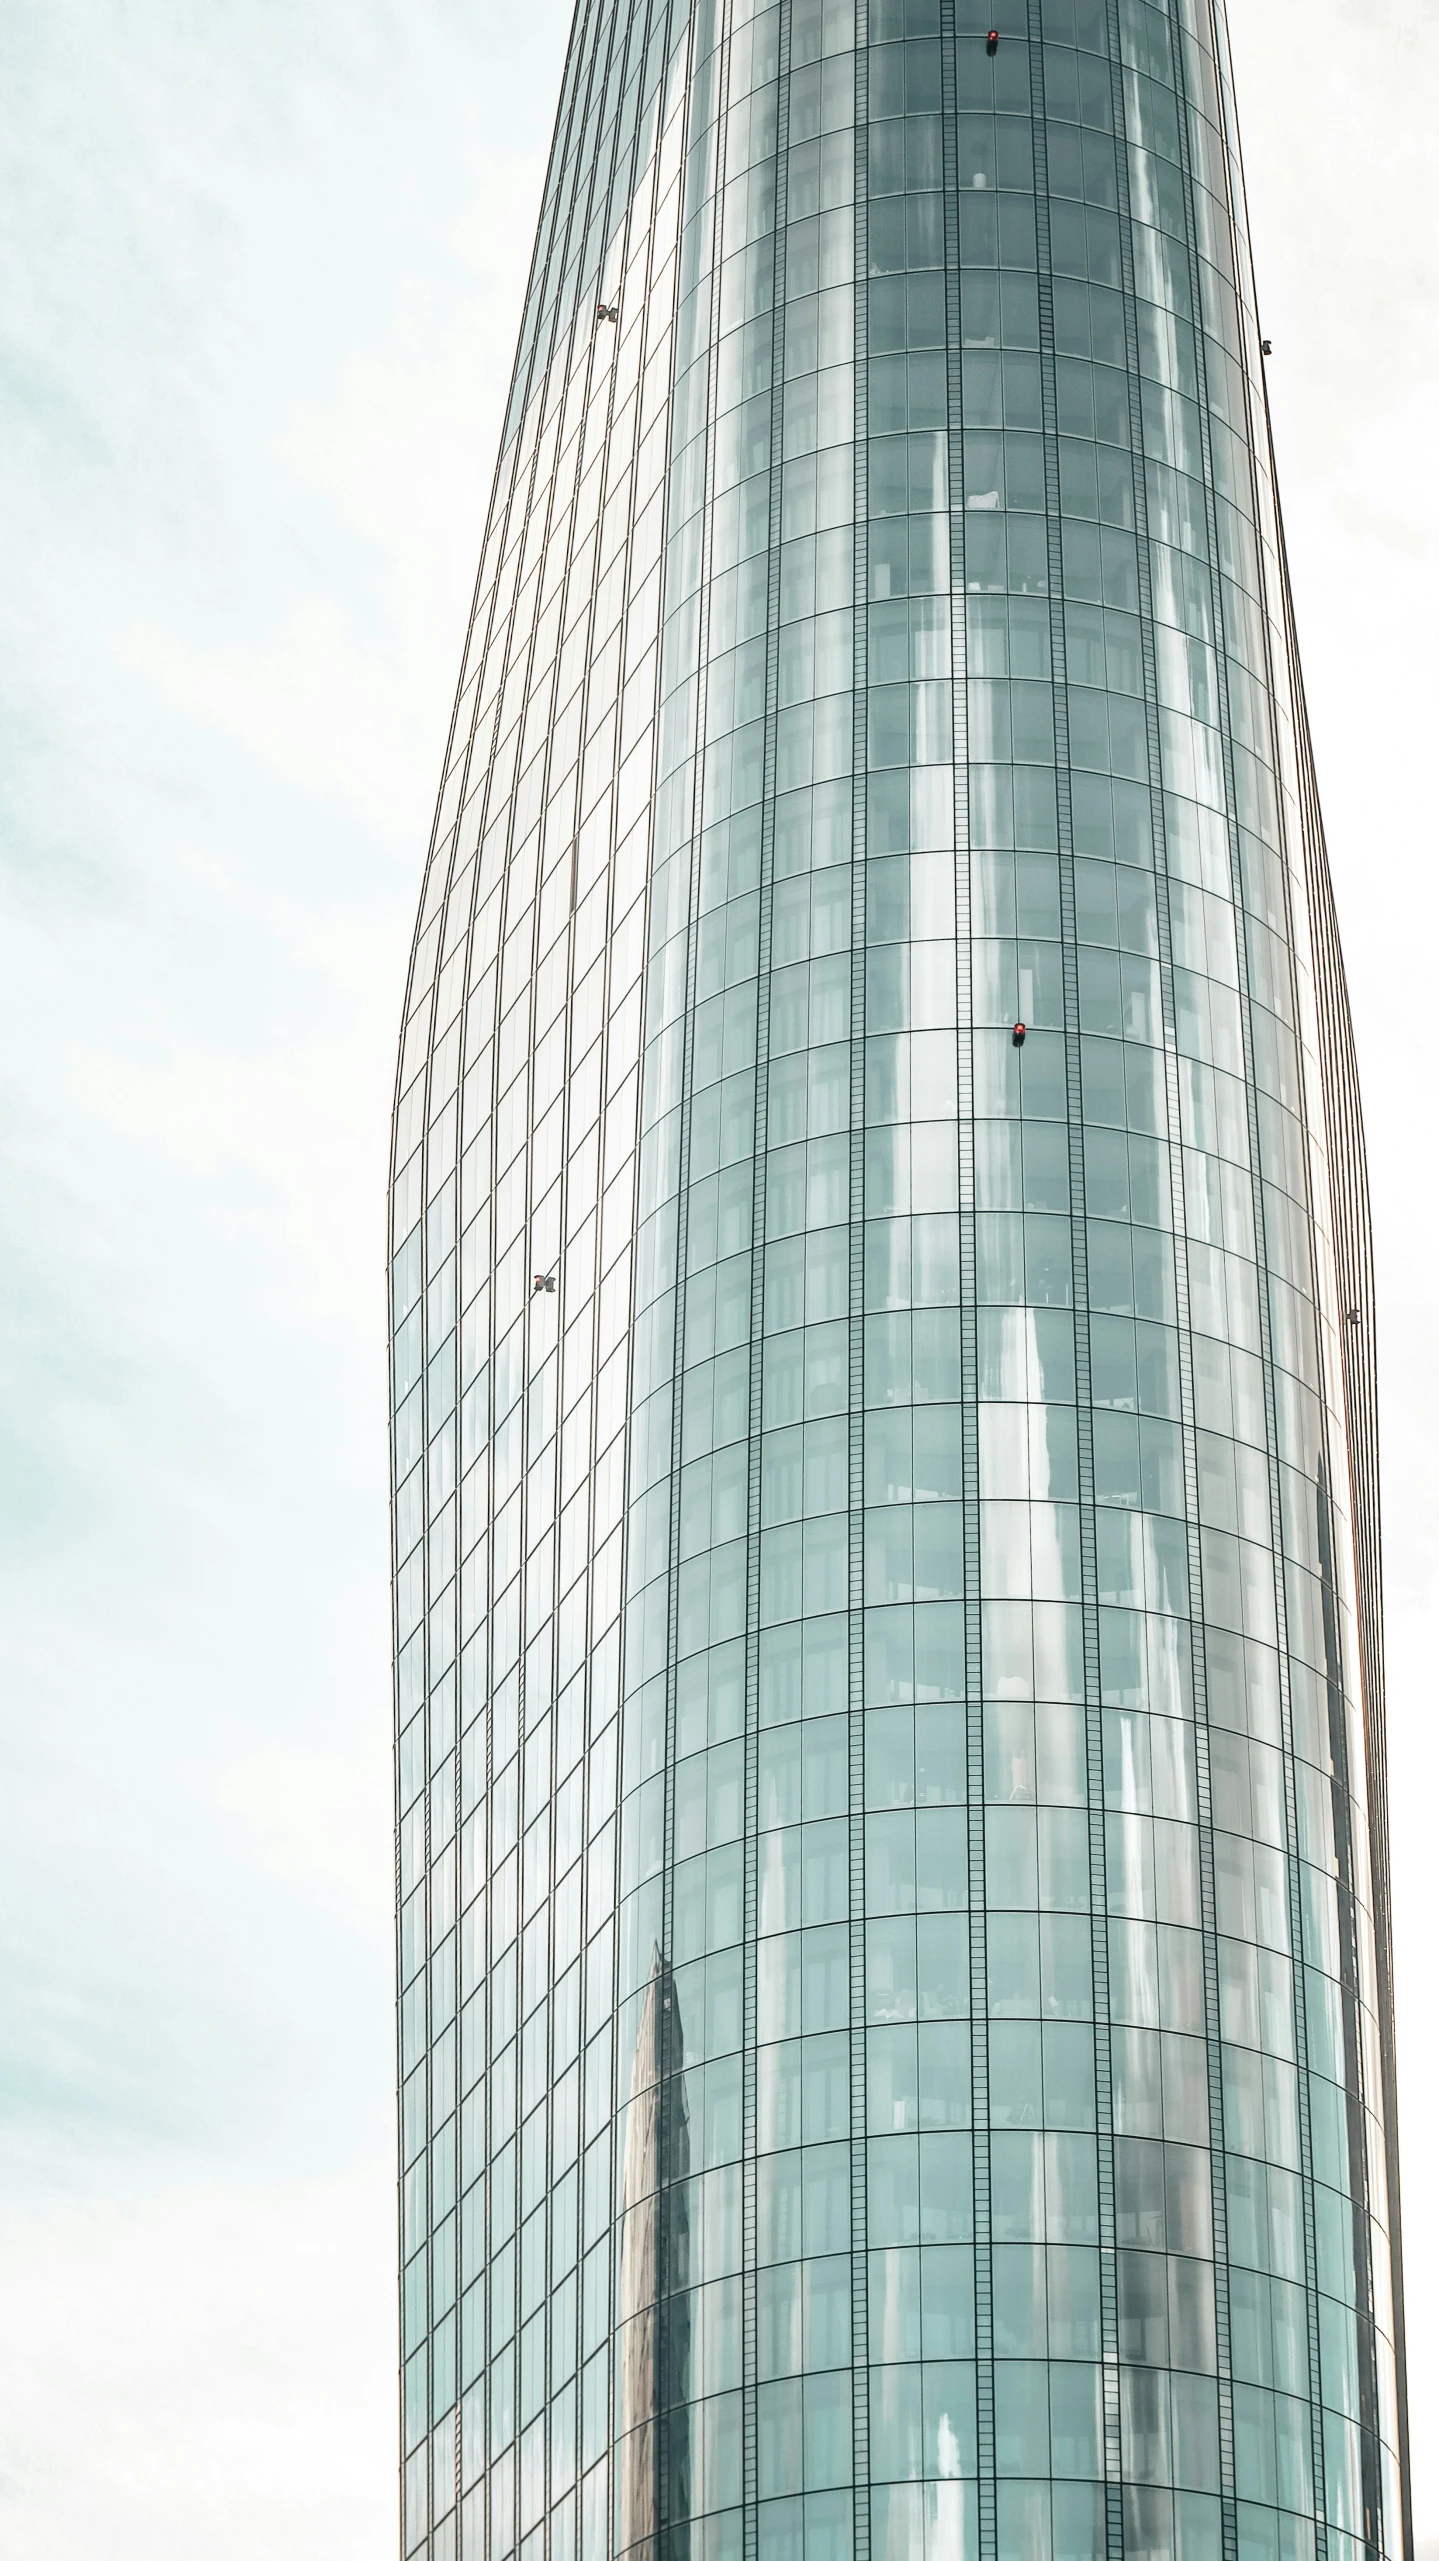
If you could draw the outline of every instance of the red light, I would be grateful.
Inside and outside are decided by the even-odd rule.
[[[996,52],[999,40],[999,34],[997,29],[991,28],[988,32],[986,41],[988,53],[992,55]]]
[[[1026,1036],[1026,1024],[1022,1021],[1018,1021],[1013,1025],[1012,1036],[1012,1045],[1017,1048],[1023,1046]]]

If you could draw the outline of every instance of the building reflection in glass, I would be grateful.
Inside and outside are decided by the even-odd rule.
[[[618,2496],[618,2551],[655,2561],[687,2561],[689,2546],[690,2472],[689,2128],[682,2025],[672,1966],[656,1947],[636,2043],[623,2165],[620,2301]]]

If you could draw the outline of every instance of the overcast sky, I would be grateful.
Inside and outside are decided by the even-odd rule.
[[[395,2545],[389,1766],[382,1272],[385,1127],[406,947],[507,381],[568,12],[551,0],[7,0],[0,33],[0,1333],[0,2548],[45,2561],[390,2561]],[[1393,1765],[1418,2525],[1439,2551],[1439,2233],[1424,2132],[1436,2120],[1433,1662],[1439,1645],[1439,1320],[1434,819],[1420,764],[1435,727],[1438,16],[1416,0],[1232,0],[1283,490],[1368,1107],[1380,1251]]]

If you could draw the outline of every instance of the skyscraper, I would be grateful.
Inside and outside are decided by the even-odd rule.
[[[1223,0],[579,0],[411,965],[397,1092],[392,1203],[405,2555],[475,2561],[1397,2561],[1409,2550],[1390,1978],[1372,1296],[1361,1116],[1275,498]]]

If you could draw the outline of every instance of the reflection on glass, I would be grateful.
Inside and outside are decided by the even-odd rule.
[[[684,2561],[689,2549],[691,2308],[689,2294],[689,2126],[682,2025],[672,1967],[657,1947],[642,2007],[632,2073],[623,2167],[620,2296],[619,2420],[619,2551],[657,2561],[662,2534],[665,2561]]]

